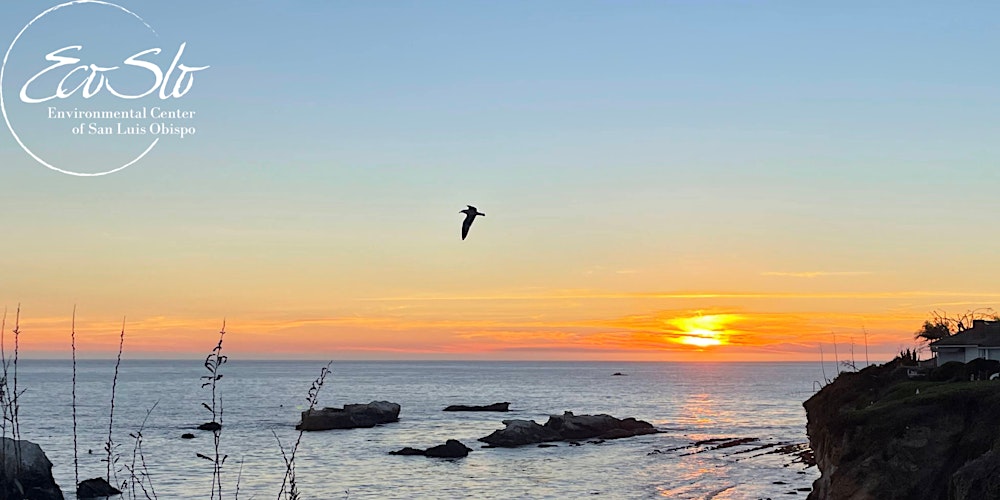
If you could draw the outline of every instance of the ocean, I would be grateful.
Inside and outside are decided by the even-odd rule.
[[[375,428],[304,433],[296,458],[298,487],[304,499],[523,498],[651,498],[748,499],[805,495],[819,471],[776,449],[807,442],[802,402],[813,394],[823,376],[818,363],[456,362],[387,361],[383,362],[335,362],[320,395],[320,407],[385,400],[401,404],[400,421]],[[196,454],[215,455],[212,434],[192,429],[212,417],[201,405],[212,397],[199,378],[207,373],[201,361],[123,360],[117,380],[113,432],[118,482],[128,476],[123,466],[132,464],[136,433],[149,412],[142,434],[142,451],[157,499],[209,499],[212,482],[212,463]],[[326,363],[317,361],[232,361],[222,366],[218,389],[224,409],[220,451],[228,456],[222,471],[224,497],[248,499],[277,498],[285,468],[276,436],[288,450],[299,433],[294,430],[311,384]],[[54,465],[54,477],[70,499],[74,480],[71,404],[71,363],[67,360],[21,360],[18,369],[21,438],[40,444]],[[483,449],[477,439],[503,427],[503,419],[533,419],[543,424],[549,415],[568,412],[640,418],[657,426],[663,433],[592,444],[546,448]],[[77,361],[79,478],[104,477],[114,360]],[[387,454],[406,446],[424,448],[442,443],[455,438],[474,449],[467,458],[450,460]],[[458,413],[441,411],[448,404],[487,404],[510,401],[511,413]],[[694,444],[702,440],[749,438],[744,444],[717,448],[723,441]],[[185,432],[195,433],[196,439],[180,439]]]

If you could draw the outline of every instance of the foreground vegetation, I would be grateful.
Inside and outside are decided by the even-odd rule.
[[[152,457],[147,457],[143,449],[143,432],[149,419],[154,413],[157,403],[150,407],[127,439],[115,435],[116,391],[126,337],[126,323],[123,319],[113,377],[110,382],[111,394],[107,412],[108,431],[104,444],[102,461],[106,463],[105,477],[81,481],[79,475],[79,449],[76,388],[77,382],[75,307],[70,332],[72,358],[71,403],[73,426],[73,457],[75,489],[78,498],[104,497],[111,495],[119,495],[130,500],[158,500],[155,484],[147,466]],[[204,365],[206,372],[201,378],[207,400],[200,405],[212,419],[198,427],[213,433],[212,450],[206,453],[197,453],[197,457],[205,460],[212,470],[211,483],[206,485],[209,500],[228,498],[240,499],[241,463],[235,484],[224,484],[222,473],[229,457],[222,450],[224,431],[224,408],[222,404],[223,368],[229,358],[224,353],[225,325],[224,321],[216,344],[205,358]],[[0,321],[0,409],[2,416],[0,423],[0,437],[22,442],[20,422],[21,397],[26,389],[19,385],[18,374],[20,347],[20,307],[17,308],[10,337],[6,336],[8,316],[6,309]],[[298,500],[302,498],[295,476],[296,467],[295,458],[304,434],[300,430],[294,443],[288,448],[283,446],[275,432],[276,451],[283,458],[284,470],[282,485],[276,487],[278,500]],[[310,409],[316,408],[320,392],[330,371],[330,363],[326,363],[307,391],[306,400]],[[17,488],[21,465],[20,446],[13,446],[14,456],[7,456],[6,447],[0,447],[0,471],[7,470],[11,464]]]

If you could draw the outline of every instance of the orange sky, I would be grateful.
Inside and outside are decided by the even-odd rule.
[[[251,358],[632,360],[653,361],[791,361],[820,359],[833,360],[835,351],[841,360],[850,359],[852,343],[857,363],[865,361],[865,341],[871,361],[889,359],[900,349],[913,347],[912,334],[934,308],[961,312],[993,297],[928,292],[853,294],[711,293],[707,292],[594,294],[579,290],[463,297],[436,296],[408,297],[375,297],[350,301],[335,314],[260,312],[227,318],[226,350],[233,356]],[[193,357],[205,353],[213,346],[222,317],[126,316],[126,357]],[[30,357],[63,357],[69,354],[70,315],[36,315],[28,305],[22,305],[20,348]],[[77,346],[81,356],[106,356],[116,351],[122,318],[99,317],[82,308],[77,313]],[[8,308],[6,333],[9,350],[15,311]]]

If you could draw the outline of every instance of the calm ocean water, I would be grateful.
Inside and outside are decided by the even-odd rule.
[[[823,378],[817,363],[554,363],[532,362],[336,362],[321,395],[321,406],[389,399],[402,405],[400,422],[371,429],[339,430],[305,434],[296,461],[300,489],[305,499],[372,498],[649,498],[653,497],[735,499],[777,497],[811,485],[819,471],[793,462],[790,455],[746,451],[758,445],[805,443],[805,412],[800,404],[813,393],[813,381]],[[195,455],[213,453],[211,433],[188,430],[211,417],[201,406],[211,395],[199,385],[204,369],[200,361],[123,361],[117,387],[114,433],[122,463],[132,459],[133,441],[129,438],[155,403],[143,434],[145,455],[159,499],[207,498],[211,483],[211,464]],[[222,451],[229,455],[224,471],[225,495],[232,499],[242,463],[238,498],[277,498],[285,469],[272,430],[287,446],[294,442],[296,424],[311,382],[319,373],[322,362],[232,360],[224,366],[219,388],[224,406]],[[22,437],[40,444],[54,464],[54,477],[66,493],[72,492],[73,476],[70,361],[22,360],[19,369]],[[476,440],[501,427],[501,419],[534,419],[542,424],[549,415],[567,411],[643,418],[666,432],[578,447],[482,449]],[[103,461],[114,361],[78,361],[78,400],[81,479],[106,475]],[[452,437],[475,449],[466,459],[446,460],[387,455],[403,446],[425,447],[440,444]],[[453,413],[440,411],[449,404],[484,404],[511,401],[511,413]],[[706,446],[684,448],[697,440],[721,438],[759,438],[759,442],[715,451]],[[197,439],[181,440],[183,432],[195,432]]]

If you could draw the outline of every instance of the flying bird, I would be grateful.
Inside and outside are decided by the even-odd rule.
[[[466,237],[473,222],[476,216],[486,216],[486,213],[479,213],[475,206],[467,205],[467,209],[460,211],[460,213],[465,213],[466,217],[463,222],[462,229],[462,240],[466,239]]]

